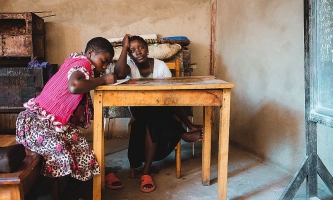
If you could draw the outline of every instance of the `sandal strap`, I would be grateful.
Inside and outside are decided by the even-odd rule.
[[[141,178],[141,191],[146,192],[151,192],[155,190],[155,185],[153,181],[151,176],[149,175],[142,175]],[[148,189],[143,189],[145,185],[152,185],[152,187]]]

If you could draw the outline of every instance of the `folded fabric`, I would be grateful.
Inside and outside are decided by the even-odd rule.
[[[166,44],[162,44],[148,45],[149,55],[149,57],[158,59],[163,60],[171,58],[173,56],[178,53],[181,49],[182,48],[181,45],[177,44],[173,44],[165,43]],[[114,48],[115,52],[115,54],[113,58],[113,60],[118,60],[122,50],[122,46],[119,46]]]
[[[0,147],[0,173],[10,173],[14,172],[17,168],[22,162],[26,156],[25,147],[21,144],[15,144],[10,146],[4,147]]]
[[[143,38],[144,39],[157,39],[157,34],[144,34],[140,35],[137,35]],[[107,39],[112,43],[115,42],[119,42],[121,45],[121,43],[123,39],[123,37],[120,37],[116,38],[111,38]]]

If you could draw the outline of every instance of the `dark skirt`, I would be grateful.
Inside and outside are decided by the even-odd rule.
[[[165,107],[131,107],[130,110],[135,119],[131,126],[131,130],[129,142],[128,153],[129,162],[131,167],[136,168],[140,167],[145,160],[145,146],[146,124],[148,125],[149,130],[152,141],[154,143],[158,142],[157,147],[154,158],[154,161],[162,160],[166,157],[173,151],[180,139],[180,135],[186,132],[181,122],[177,121],[173,116],[172,107],[163,106]]]

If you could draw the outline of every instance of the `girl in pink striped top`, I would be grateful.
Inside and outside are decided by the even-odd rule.
[[[80,182],[91,179],[94,175],[99,174],[100,170],[94,154],[87,141],[78,127],[87,128],[92,115],[92,104],[89,92],[96,87],[102,85],[116,83],[117,77],[112,73],[104,74],[105,70],[112,60],[114,55],[114,50],[112,44],[106,39],[101,37],[97,37],[92,39],[88,42],[84,53],[74,53],[69,56],[60,67],[57,73],[47,82],[40,95],[24,104],[26,110],[21,112],[18,116],[16,124],[16,141],[22,144],[27,148],[43,156],[43,163],[41,174],[44,179],[50,181],[54,181],[50,178],[67,176],[71,177],[63,194],[63,200],[68,193],[72,193],[78,187]],[[37,194],[35,190],[28,194]]]

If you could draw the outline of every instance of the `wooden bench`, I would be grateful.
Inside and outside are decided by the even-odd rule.
[[[22,163],[15,172],[11,173],[0,173],[0,200],[23,200],[25,195],[31,188],[37,180],[39,178],[42,161],[42,157],[39,155],[26,149],[26,158],[22,162]],[[0,146],[4,147],[16,143],[15,139],[15,135],[0,135]]]

